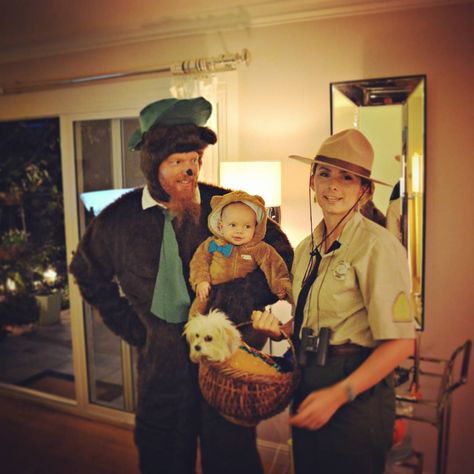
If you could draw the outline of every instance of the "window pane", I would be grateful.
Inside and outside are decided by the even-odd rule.
[[[73,371],[65,246],[64,219],[59,138],[59,119],[46,119],[4,122],[0,123],[0,381],[25,387],[69,398],[75,398],[75,383]]]
[[[127,139],[138,126],[138,118],[129,119],[93,120],[74,122],[78,191],[79,197],[82,193],[133,187],[142,185],[143,181],[139,167],[139,153],[128,152]],[[124,370],[128,370],[123,358],[125,350],[130,350],[122,345],[120,338],[114,335],[104,324],[97,310],[84,303],[84,313],[86,333],[86,346],[90,400],[95,403],[131,411],[134,397],[134,387],[124,387],[124,380],[134,380],[134,373],[128,378],[124,378]],[[86,227],[94,216],[94,212],[98,212],[108,204],[102,201],[94,201],[91,207],[79,206],[79,224],[81,236],[85,231]],[[124,398],[124,390],[130,395]],[[104,198],[101,192],[100,199]]]
[[[89,385],[89,393],[91,402],[123,409],[123,379],[121,367],[121,346],[120,339],[108,330],[97,311],[89,305],[84,302],[84,318],[86,333],[87,366]],[[113,151],[112,120],[89,120],[74,123],[78,189],[79,196],[84,192],[114,189],[113,175]],[[84,207],[80,206],[79,210],[80,232],[82,236],[90,220],[94,217],[93,212],[87,212]]]
[[[75,122],[76,150],[76,157],[78,168],[79,192],[84,192],[107,189],[113,189],[112,159],[111,120],[90,120],[90,121]]]

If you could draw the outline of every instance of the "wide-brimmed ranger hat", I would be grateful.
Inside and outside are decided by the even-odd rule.
[[[190,99],[178,99],[174,98],[164,99],[151,103],[141,110],[139,117],[140,128],[134,132],[128,141],[128,148],[131,150],[139,150],[143,144],[144,134],[150,130],[155,125],[169,126],[193,124],[197,126],[204,126],[210,116],[212,111],[212,104],[202,97]]]
[[[299,161],[310,164],[324,164],[332,166],[341,170],[347,171],[353,174],[379,184],[390,186],[390,184],[375,179],[371,176],[374,157],[374,152],[372,146],[366,137],[358,129],[346,129],[331,136],[324,141],[313,159],[291,154],[290,157]]]

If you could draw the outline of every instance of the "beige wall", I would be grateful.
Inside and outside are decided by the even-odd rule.
[[[295,243],[309,231],[306,190],[307,170],[301,163],[287,161],[286,156],[292,153],[312,156],[320,142],[329,134],[329,82],[375,77],[427,74],[427,131],[426,300],[426,330],[422,337],[422,350],[425,355],[446,356],[457,345],[474,335],[474,320],[470,302],[473,284],[474,253],[472,249],[474,195],[472,153],[474,146],[472,124],[474,69],[472,52],[474,8],[472,4],[406,11],[396,13],[323,20],[203,36],[191,39],[180,38],[147,45],[137,45],[26,63],[0,66],[2,81],[39,79],[166,64],[178,60],[249,48],[254,59],[249,68],[240,67],[238,88],[239,152],[242,160],[283,160],[283,225]],[[454,395],[449,473],[463,474],[474,471],[474,458],[471,453],[474,421],[474,411],[470,403],[474,398],[474,380]],[[425,453],[428,472],[434,472],[432,454],[435,449],[434,428],[424,427],[415,431],[415,441]]]

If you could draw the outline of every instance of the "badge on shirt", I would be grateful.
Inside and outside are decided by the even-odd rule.
[[[242,254],[241,257],[242,259],[247,260],[252,260],[252,256],[247,254]]]
[[[333,271],[333,273],[334,277],[338,280],[345,280],[346,276],[347,273],[350,267],[350,264],[346,261],[342,260],[338,262],[337,263]]]

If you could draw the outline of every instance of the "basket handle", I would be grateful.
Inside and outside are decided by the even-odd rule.
[[[280,330],[280,334],[286,339],[289,344],[293,357],[293,368],[294,370],[297,366],[297,360],[296,351],[293,343],[291,339],[286,333],[286,332],[281,329]],[[235,325],[237,329],[246,326],[253,324],[253,322],[251,321],[245,321],[247,322],[242,322]]]

